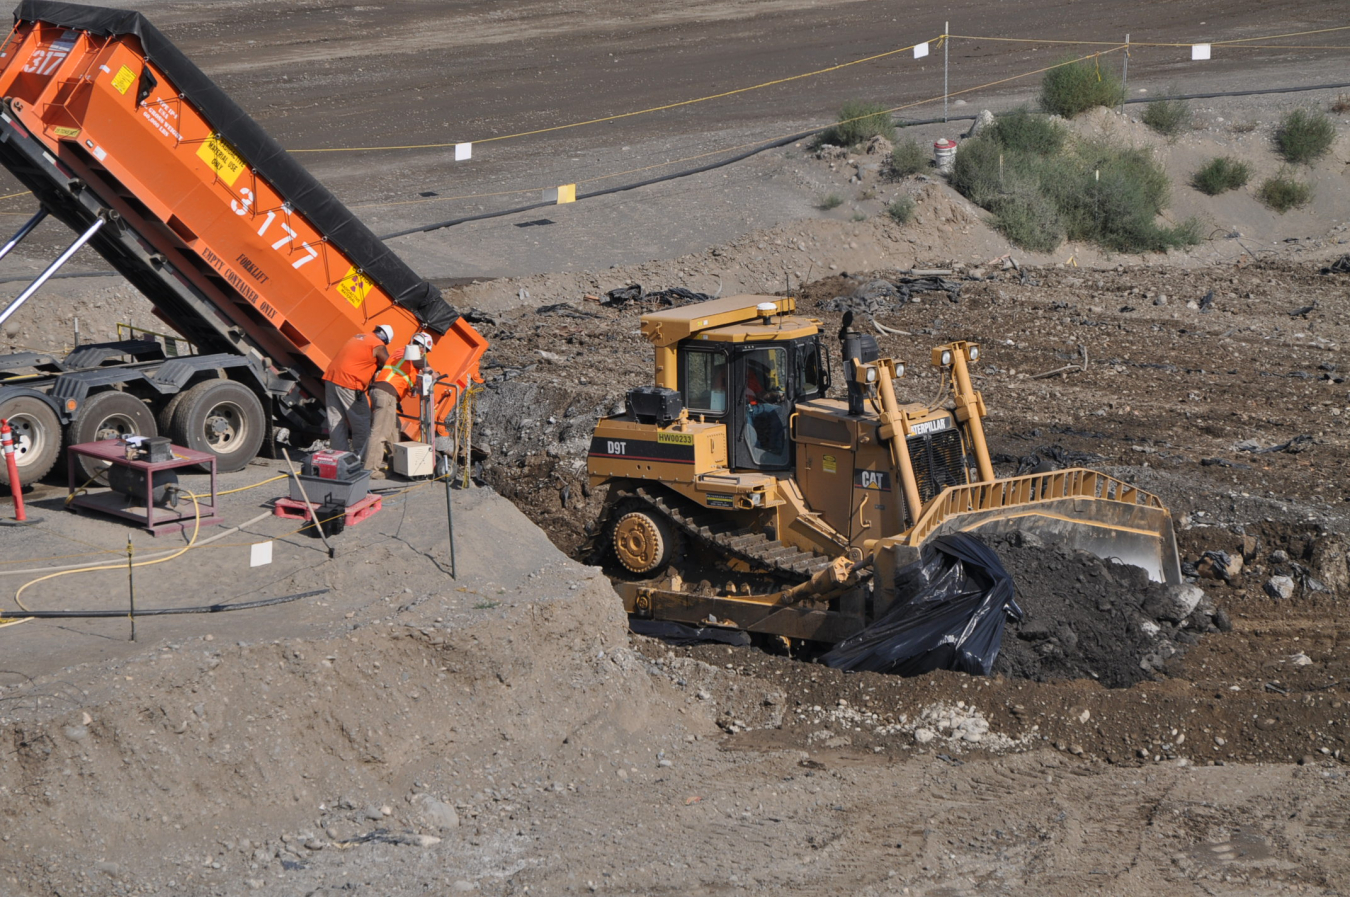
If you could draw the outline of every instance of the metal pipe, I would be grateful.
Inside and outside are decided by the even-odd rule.
[[[2,259],[29,235],[47,216],[49,212],[43,207],[27,222],[19,230],[0,250],[0,259]]]
[[[26,288],[0,314],[0,325],[4,324],[17,310],[81,248],[91,239],[106,222],[106,218],[100,217],[82,234]]]

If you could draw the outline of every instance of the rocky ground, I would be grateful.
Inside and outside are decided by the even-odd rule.
[[[379,516],[344,533],[334,560],[290,524],[268,518],[136,578],[145,606],[330,588],[324,597],[244,613],[141,619],[137,644],[126,642],[126,621],[35,621],[1,629],[0,894],[730,894],[1336,894],[1348,891],[1350,639],[1341,615],[1350,598],[1346,346],[1350,275],[1320,272],[1346,252],[1347,141],[1306,174],[1318,191],[1312,208],[1276,217],[1245,190],[1209,201],[1185,185],[1198,160],[1233,151],[1263,175],[1278,169],[1268,138],[1287,97],[1197,102],[1195,129],[1170,144],[1141,127],[1136,106],[1074,123],[1152,148],[1173,175],[1172,217],[1200,215],[1213,225],[1205,245],[1172,256],[1118,257],[1073,244],[1045,257],[1017,253],[935,175],[888,180],[878,154],[785,148],[722,171],[585,204],[394,241],[419,269],[442,280],[490,341],[474,440],[491,448],[478,489],[457,493],[460,578],[446,578],[444,494],[431,488],[393,496]],[[608,291],[631,284],[714,293],[789,291],[833,333],[846,306],[901,334],[878,335],[883,351],[910,365],[901,394],[926,400],[939,384],[924,360],[933,344],[969,338],[985,348],[977,378],[999,473],[1015,473],[1029,456],[1074,458],[1161,495],[1176,519],[1181,552],[1205,597],[1182,616],[1117,568],[1020,543],[998,545],[1028,617],[1007,629],[995,676],[848,674],[751,648],[675,647],[631,635],[603,571],[574,560],[604,497],[586,486],[585,451],[594,422],[651,377],[651,353],[636,327],[656,298],[606,304]],[[783,74],[771,64],[793,46],[792,72],[835,61],[827,40],[800,47],[800,14],[861,36],[875,31],[875,4],[662,7],[649,24],[470,9],[458,56],[442,47],[454,25],[410,4],[342,9],[315,3],[301,31],[283,4],[236,23],[237,4],[150,4],[170,31],[291,146],[335,142],[332,102],[351,123],[398,100],[427,106],[405,122],[431,143],[456,102],[485,130],[555,123],[504,100],[587,83],[598,106],[662,97],[654,52],[691,92]],[[710,108],[592,145],[573,137],[484,159],[469,180],[434,152],[375,167],[349,156],[305,158],[380,230],[434,220],[444,208],[415,193],[448,183],[483,194],[532,176],[563,181],[760,137],[857,94],[861,75],[795,111],[767,102],[750,122]],[[109,280],[57,281],[3,333],[5,348],[59,348],[74,334],[103,339],[119,320],[160,329],[131,289]],[[35,497],[42,530],[0,530],[0,580],[11,590],[51,566],[124,551],[122,525],[62,513],[59,483]],[[1171,4],[1155,38],[1228,14],[1237,34],[1271,33],[1270,19],[1324,27],[1325,7]],[[53,580],[27,598],[46,607],[122,607],[127,579],[122,569]],[[1214,74],[1229,87],[1338,72],[1284,53],[1271,70],[1219,59]],[[68,238],[47,224],[5,264],[34,271]],[[897,293],[911,268],[945,269],[958,291]],[[502,90],[405,91],[479,70],[491,71]],[[989,77],[1030,68],[1026,58],[982,48],[972,64]],[[257,515],[284,484],[231,497],[231,525]],[[1007,25],[1061,27],[1067,5],[1020,8]],[[552,32],[575,39],[584,59],[538,67]],[[729,28],[757,49],[718,69],[718,32]],[[899,193],[915,196],[918,215],[902,227],[880,212]],[[276,567],[245,569],[245,552],[260,539],[275,542]],[[1174,71],[1146,68],[1142,50],[1134,89],[1160,90]],[[278,474],[266,463],[227,482],[238,487]],[[833,211],[815,205],[835,191],[846,201]],[[1027,99],[1009,87],[994,109]],[[1335,92],[1298,98],[1326,108]]]

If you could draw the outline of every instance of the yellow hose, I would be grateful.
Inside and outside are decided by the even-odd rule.
[[[27,582],[16,591],[15,602],[23,611],[32,611],[21,601],[21,596],[26,589],[40,582],[71,574],[107,570],[119,570],[124,568],[122,564],[111,564],[85,567],[51,573]],[[192,535],[188,544],[178,551],[165,557],[132,563],[131,567],[141,567],[163,563],[181,556],[193,547],[196,543],[200,529],[200,507],[197,494],[189,492],[183,492],[194,501],[194,526]]]

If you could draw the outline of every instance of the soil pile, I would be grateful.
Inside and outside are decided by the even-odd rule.
[[[1045,544],[1032,533],[1014,533],[987,538],[1015,582],[1017,600],[1026,615],[1020,623],[1008,623],[994,673],[1039,681],[1090,677],[1111,688],[1128,687],[1153,676],[1168,661],[1196,642],[1199,634],[1228,628],[1227,616],[1204,597],[1203,591],[1194,585],[1170,586],[1150,581],[1143,568],[1109,562],[1088,553]]]

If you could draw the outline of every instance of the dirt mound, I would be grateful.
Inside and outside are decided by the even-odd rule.
[[[1026,615],[1020,623],[1008,623],[994,672],[1013,677],[1037,680],[1092,678],[1111,688],[1127,687],[1149,678],[1204,633],[1227,627],[1227,618],[1193,585],[1171,587],[1150,581],[1142,568],[1105,561],[1089,553],[1050,546],[1028,532],[986,538],[1014,579],[1017,600]]]

